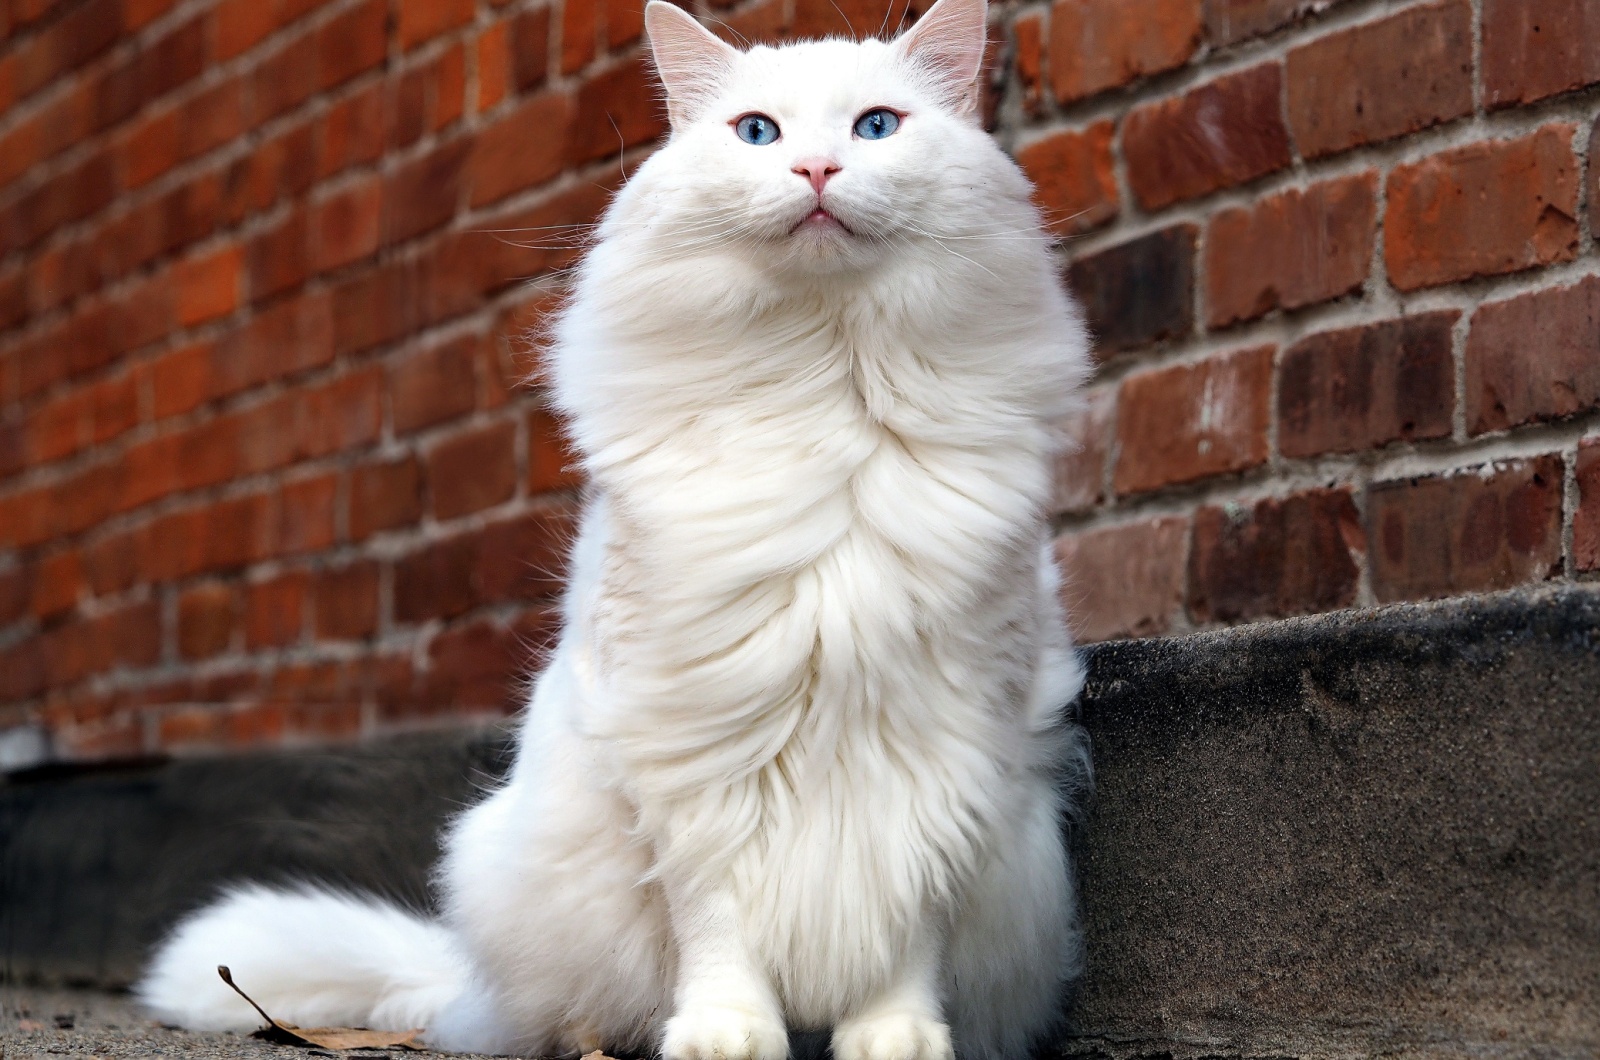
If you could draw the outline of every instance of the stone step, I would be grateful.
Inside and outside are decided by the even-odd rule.
[[[1424,1056],[1587,1058],[1600,1055],[1600,586],[1587,585],[1337,614],[1160,640],[1107,644],[1090,649],[1090,680],[1080,709],[1095,742],[1097,792],[1078,846],[1089,931],[1089,970],[1055,1054],[1101,1058]],[[0,787],[0,932],[9,979],[118,986],[134,976],[144,949],[177,914],[204,901],[220,880],[319,878],[422,902],[439,824],[505,765],[508,747],[502,733],[417,735],[352,750],[171,762],[91,772],[15,775]]]

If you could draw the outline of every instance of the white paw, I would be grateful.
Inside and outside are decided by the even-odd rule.
[[[782,1022],[768,1015],[733,1007],[701,1005],[685,1010],[668,1020],[662,1050],[664,1060],[786,1060],[788,1053],[787,1030]]]
[[[953,1050],[948,1026],[941,1021],[913,1013],[888,1012],[841,1022],[834,1032],[832,1046],[834,1060],[953,1060]]]

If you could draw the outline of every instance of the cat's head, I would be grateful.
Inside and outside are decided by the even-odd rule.
[[[654,0],[645,9],[650,43],[667,98],[672,136],[650,161],[647,223],[671,232],[675,246],[690,251],[736,240],[779,262],[819,272],[868,265],[910,241],[956,240],[1009,223],[995,216],[995,201],[1026,202],[1026,182],[979,126],[977,91],[985,44],[986,0],[939,0],[912,28],[892,41],[831,39],[741,50],[724,43],[676,6]]]

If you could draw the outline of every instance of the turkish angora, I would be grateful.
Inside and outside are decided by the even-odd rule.
[[[828,40],[736,51],[669,3],[649,3],[646,24],[670,108],[671,134],[611,203],[553,335],[554,390],[591,484],[564,604],[564,631],[522,717],[517,761],[503,784],[452,823],[438,877],[443,914],[437,922],[375,901],[315,889],[238,888],[179,926],[157,953],[138,992],[154,1014],[192,1028],[251,1028],[258,1018],[214,973],[219,963],[275,1017],[301,1025],[422,1026],[437,1047],[541,1056],[659,1048],[668,1060],[779,1060],[788,1053],[786,1028],[831,1029],[836,1060],[1021,1057],[1053,1024],[1082,949],[1062,817],[1089,774],[1082,732],[1061,715],[1083,680],[1064,625],[1046,523],[1059,421],[1087,367],[1081,315],[1059,285],[1026,178],[982,130],[975,110],[987,15],[983,0],[942,0],[894,42]]]

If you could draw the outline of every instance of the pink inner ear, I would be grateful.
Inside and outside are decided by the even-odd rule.
[[[939,0],[900,41],[903,53],[924,68],[938,76],[952,96],[971,103],[976,97],[976,81],[982,65],[986,41],[987,0]]]
[[[670,111],[674,122],[690,117],[716,90],[738,53],[734,48],[717,38],[680,8],[660,0],[653,0],[646,7],[646,29],[656,67],[668,97]]]

